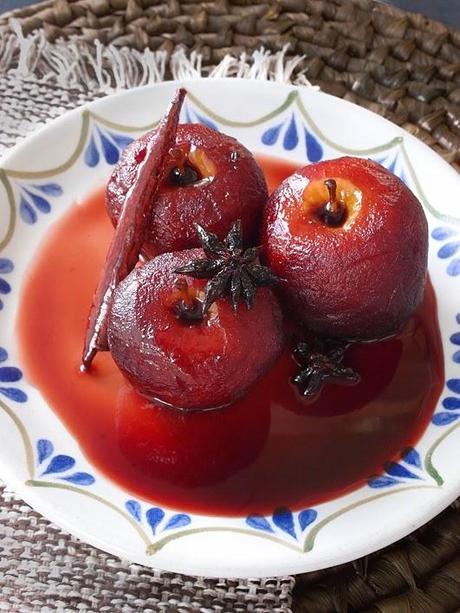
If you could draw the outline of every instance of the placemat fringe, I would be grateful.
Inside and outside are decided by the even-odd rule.
[[[213,68],[203,66],[203,56],[195,51],[188,52],[180,45],[170,54],[163,50],[153,51],[147,48],[143,51],[112,45],[105,46],[97,39],[92,43],[58,40],[52,43],[47,41],[43,29],[24,36],[20,23],[12,18],[9,24],[14,33],[0,38],[0,75],[12,70],[22,80],[32,79],[87,91],[105,93],[161,82],[168,78],[187,80],[209,77],[214,78],[234,77],[283,83],[293,83],[313,87],[299,67],[306,56],[287,57],[288,43],[279,51],[274,52],[261,48],[249,53],[243,52],[238,57],[228,54]]]

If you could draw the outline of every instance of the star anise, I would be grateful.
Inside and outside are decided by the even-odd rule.
[[[229,297],[235,310],[237,310],[241,299],[245,302],[247,309],[251,309],[253,305],[256,287],[268,285],[275,283],[277,278],[268,267],[260,265],[258,261],[261,247],[243,248],[243,239],[240,219],[233,224],[233,225],[225,239],[221,241],[214,233],[206,231],[200,224],[195,224],[201,245],[207,258],[193,261],[178,269],[175,272],[197,278],[205,278],[209,279],[204,289],[204,299],[202,305],[202,314],[206,314],[212,304],[221,296]]]
[[[299,342],[293,352],[294,358],[300,368],[297,374],[292,378],[292,382],[297,386],[304,397],[313,398],[319,394],[326,382],[331,381],[343,384],[357,384],[360,380],[359,374],[351,368],[344,366],[343,361],[345,353],[351,343],[339,343],[332,341],[323,341],[323,343],[315,343]]]

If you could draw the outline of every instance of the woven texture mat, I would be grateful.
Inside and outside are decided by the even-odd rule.
[[[0,153],[38,125],[68,110],[113,90],[175,77],[238,76],[318,84],[321,89],[357,103],[382,114],[420,137],[456,167],[460,159],[460,33],[424,18],[365,0],[245,0],[212,2],[140,0],[54,0],[16,12],[14,24],[0,17]],[[292,578],[240,581],[200,579],[159,572],[115,559],[65,534],[0,487],[0,611],[199,611],[206,612],[247,611],[296,611],[308,613],[362,611],[439,613],[460,611],[460,506],[456,504],[423,529],[392,547],[352,564]],[[266,51],[250,55],[263,44]]]

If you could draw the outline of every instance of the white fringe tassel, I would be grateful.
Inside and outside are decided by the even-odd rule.
[[[279,52],[273,53],[262,48],[249,55],[243,52],[238,58],[227,54],[216,67],[211,69],[202,66],[202,56],[194,51],[188,54],[183,48],[178,47],[169,58],[165,51],[153,51],[146,49],[142,52],[125,47],[120,48],[113,45],[104,46],[97,40],[92,44],[75,41],[65,41],[61,39],[53,43],[47,41],[42,29],[24,37],[19,21],[11,20],[10,25],[14,34],[0,36],[0,76],[10,70],[20,79],[30,79],[55,83],[60,86],[106,93],[164,81],[168,66],[174,79],[189,80],[205,77],[217,78],[233,77],[307,85],[315,89],[300,70],[293,79],[294,72],[304,58],[300,56],[286,59],[288,44]]]

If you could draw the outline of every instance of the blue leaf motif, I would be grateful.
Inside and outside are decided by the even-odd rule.
[[[98,150],[95,143],[93,135],[91,135],[90,140],[85,150],[84,159],[85,164],[90,167],[94,167],[98,165],[100,158]]]
[[[185,119],[186,123],[193,123],[193,119],[191,115],[191,112],[188,106],[188,104],[185,108],[184,113],[185,111]]]
[[[399,174],[399,177],[403,182],[404,183],[408,186],[410,186],[409,183],[409,181],[403,169],[402,168]]]
[[[108,132],[109,137],[115,142],[118,147],[122,150],[128,146],[132,143],[134,139],[133,138],[126,135],[120,134],[118,133]]]
[[[262,135],[261,139],[262,143],[269,146],[273,145],[277,142],[283,123],[280,124],[267,129]]]
[[[91,485],[95,483],[95,478],[88,473],[82,472],[77,472],[67,476],[59,478],[75,485],[86,486]]]
[[[10,400],[20,403],[24,403],[28,400],[28,396],[22,390],[15,388],[6,388],[0,387],[0,393]]]
[[[448,389],[454,393],[460,395],[460,379],[449,379],[446,384]]]
[[[453,236],[457,235],[457,231],[452,228],[446,227],[438,227],[433,230],[431,234],[432,238],[439,241],[443,241]]]
[[[294,523],[293,515],[291,511],[286,507],[280,507],[274,511],[272,518],[275,525],[288,534],[294,538],[296,538]]]
[[[38,463],[41,464],[45,460],[52,455],[54,451],[54,447],[51,441],[45,439],[41,439],[37,441]]]
[[[373,488],[381,488],[393,486],[401,483],[401,481],[392,477],[383,475],[382,476],[372,477],[368,481],[368,485]]]
[[[254,514],[247,517],[246,520],[247,525],[258,530],[260,530],[268,532],[273,533],[274,531],[267,519],[263,516]]]
[[[46,183],[48,184],[34,185],[33,186],[36,190],[40,191],[46,195],[53,197],[57,197],[63,195],[63,189],[59,184],[55,183]]]
[[[460,409],[460,398],[450,397],[448,397],[444,399],[442,403],[443,407],[447,410],[456,410]]]
[[[100,137],[104,155],[105,159],[108,164],[113,165],[117,163],[119,159],[119,151],[117,147],[112,143],[102,131],[98,129],[98,133]]]
[[[151,507],[153,508],[148,509],[146,513],[146,518],[152,530],[152,533],[155,534],[157,528],[160,522],[161,522],[165,515],[164,511],[160,508],[156,507]]]
[[[451,242],[444,244],[438,251],[438,257],[444,259],[452,257],[459,250],[460,246],[460,242]]]
[[[14,265],[12,261],[6,258],[0,258],[0,274],[4,274],[11,273],[14,269]]]
[[[396,155],[387,167],[389,171],[395,174],[396,174],[395,169],[396,171],[397,156],[398,155]]]
[[[310,162],[317,162],[321,160],[323,156],[323,147],[313,134],[311,134],[305,127],[305,140],[307,157]]]
[[[43,213],[49,213],[51,209],[50,203],[46,199],[41,196],[34,193],[24,188],[24,191],[28,196],[39,211]]]
[[[11,292],[11,287],[9,283],[7,282],[2,278],[0,278],[0,294],[6,295],[7,294]]]
[[[412,465],[418,468],[422,468],[421,456],[415,448],[409,447],[404,450],[402,455],[402,459],[407,463]]]
[[[390,476],[403,478],[416,479],[420,479],[420,477],[410,471],[402,465],[394,462],[389,462],[384,465],[385,470]]]
[[[435,414],[431,420],[434,425],[443,426],[453,423],[460,418],[460,379],[458,378],[447,379],[446,388],[456,396],[447,396],[442,401],[442,405],[445,410]],[[450,341],[453,345],[460,346],[460,332],[456,332],[450,336]],[[456,350],[452,355],[453,362],[460,364],[460,350]],[[460,313],[457,313],[456,318],[456,322],[460,325]]]
[[[68,470],[74,467],[75,463],[75,459],[69,456],[65,455],[57,455],[52,459],[47,468],[42,474],[42,476],[47,474],[60,473]]]
[[[456,258],[450,262],[447,268],[447,273],[451,276],[456,276],[460,275],[460,258]]]
[[[20,369],[13,367],[0,367],[0,382],[15,382],[19,381],[22,377],[22,373]]]
[[[294,114],[292,114],[291,120],[284,136],[283,142],[283,146],[285,150],[293,150],[297,145],[299,141],[297,129]]]
[[[126,501],[125,506],[127,510],[131,515],[131,516],[139,522],[141,521],[141,506],[139,502],[135,500],[131,499],[131,500]]]
[[[2,347],[0,347],[0,362],[3,362],[7,360],[8,358],[8,352]]]
[[[400,167],[399,171],[397,170],[399,157],[398,151],[392,158],[382,158],[374,160],[394,174],[400,178],[403,182],[409,185],[409,181],[402,167]]]
[[[33,208],[21,194],[19,209],[20,215],[24,222],[31,225],[37,222],[37,214]]]
[[[305,509],[299,513],[298,518],[300,528],[302,532],[312,523],[316,520],[318,514],[316,510],[312,509]]]
[[[455,421],[460,418],[459,414],[447,412],[442,412],[435,414],[432,418],[432,422],[434,425],[441,426],[447,425]]]
[[[208,118],[203,116],[199,114],[195,111],[195,115],[200,123],[206,126],[211,129],[216,130],[214,131],[219,131],[217,125]]]
[[[163,530],[171,529],[175,529],[189,525],[191,523],[191,519],[189,515],[185,514],[174,514],[168,521],[164,527]]]

